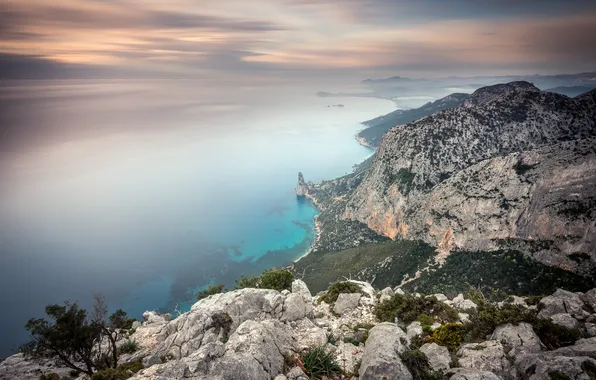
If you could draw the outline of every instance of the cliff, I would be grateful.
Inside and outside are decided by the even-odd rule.
[[[135,374],[130,372],[131,379],[263,380],[305,380],[325,377],[331,379],[401,379],[428,378],[460,380],[469,379],[511,379],[550,380],[555,372],[564,378],[587,379],[594,375],[596,367],[596,288],[581,294],[559,289],[552,295],[538,299],[510,297],[498,302],[489,301],[477,292],[450,296],[406,294],[398,287],[375,290],[366,282],[352,281],[335,284],[326,292],[313,297],[304,282],[295,279],[290,290],[242,289],[214,295],[194,303],[190,311],[173,318],[146,311],[143,323],[137,323],[127,338],[137,342],[138,351],[120,356],[122,364],[141,360],[144,368]],[[38,379],[45,371],[64,372],[60,367],[44,367],[17,354],[0,363],[0,379]]]
[[[340,219],[362,223],[374,231],[392,239],[421,239],[448,253],[452,250],[489,250],[514,247],[544,263],[575,271],[593,266],[596,261],[596,248],[594,224],[596,150],[596,90],[574,98],[541,91],[526,81],[478,88],[460,107],[444,110],[409,124],[395,127],[385,134],[373,163],[356,188],[345,196]]]
[[[305,181],[302,173],[300,171],[298,174],[298,182],[296,188],[296,192],[297,196],[302,197],[308,194],[308,185]]]

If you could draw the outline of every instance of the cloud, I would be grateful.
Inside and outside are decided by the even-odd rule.
[[[423,0],[415,2],[400,0],[255,0],[251,2],[236,0],[213,2],[189,0],[143,1],[56,0],[51,3],[40,0],[19,1],[7,0],[8,5],[0,10],[0,52],[21,59],[28,55],[37,66],[35,73],[62,73],[67,76],[127,76],[138,73],[148,76],[179,77],[216,76],[235,77],[299,75],[315,77],[351,72],[355,76],[364,76],[376,71],[406,75],[448,75],[466,72],[481,74],[491,70],[528,70],[534,66],[538,72],[593,70],[595,64],[596,2],[577,0],[573,6],[561,1],[465,0]],[[5,69],[14,58],[3,63]],[[8,68],[9,74],[20,69]]]

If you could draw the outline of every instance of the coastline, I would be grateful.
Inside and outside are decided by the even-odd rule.
[[[367,140],[362,137],[358,136],[356,133],[355,138],[358,142],[361,145],[367,147],[371,149],[376,150],[376,148],[371,145]]]
[[[296,263],[313,252],[317,245],[320,239],[321,233],[321,228],[320,223],[318,220],[319,213],[313,217],[315,222],[314,224],[315,238],[312,243],[310,248],[303,254],[298,258],[293,261],[291,265]],[[311,200],[313,205],[320,213],[320,209],[317,205],[315,197],[308,193],[304,195]]]

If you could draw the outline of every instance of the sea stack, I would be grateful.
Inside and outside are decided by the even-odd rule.
[[[303,175],[300,171],[298,174],[298,182],[296,188],[296,195],[299,197],[304,197],[308,192],[308,186],[304,179]]]

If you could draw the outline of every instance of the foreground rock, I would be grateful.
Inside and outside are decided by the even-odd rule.
[[[398,327],[392,323],[381,323],[371,329],[366,344],[366,351],[362,360],[360,371],[360,380],[395,379],[412,380],[412,375],[402,362],[399,355],[405,351],[406,347],[404,343],[406,340],[406,334]]]
[[[292,283],[292,292],[261,289],[243,289],[211,296],[194,304],[190,311],[174,318],[147,311],[131,338],[137,342],[139,351],[121,356],[121,362],[141,360],[146,368],[134,375],[133,379],[259,380],[268,379],[309,380],[297,359],[314,347],[321,347],[332,356],[344,372],[344,380],[358,372],[359,379],[413,379],[412,373],[401,359],[401,355],[413,348],[414,337],[423,334],[421,323],[416,321],[407,326],[407,334],[395,323],[379,323],[374,314],[378,299],[389,290],[377,293],[369,283],[356,282],[361,288],[361,293],[341,294],[334,306],[319,301],[320,295],[313,297],[304,282],[297,280]],[[550,380],[557,375],[579,380],[591,380],[596,373],[596,338],[578,339],[564,347],[548,351],[529,323],[498,325],[488,341],[464,344],[457,349],[454,362],[448,349],[435,343],[426,343],[419,348],[427,357],[432,370],[441,371],[453,380],[508,380],[513,379]],[[548,310],[541,315],[549,319],[564,314],[578,323],[581,333],[586,335],[593,316],[585,313],[590,309],[588,300],[595,292],[575,293],[559,290],[539,302]],[[68,377],[70,369],[56,366],[49,361],[32,362],[19,354],[10,357],[0,364],[0,380],[16,379],[37,380],[41,374],[53,372]],[[468,306],[462,296],[455,302],[445,298],[443,302]],[[559,313],[561,305],[567,313]]]

